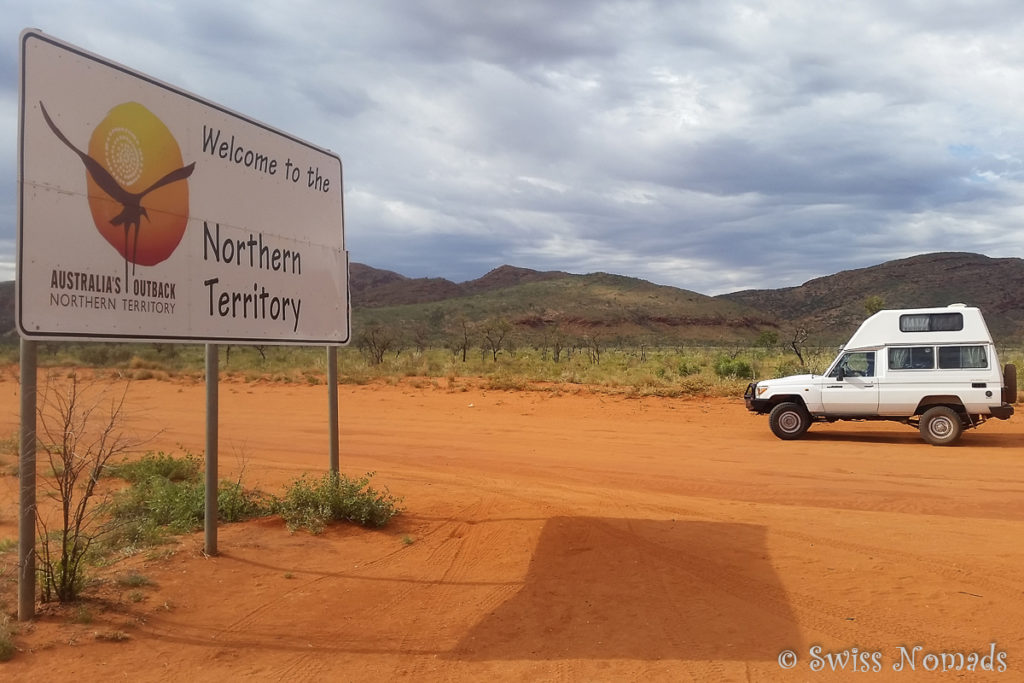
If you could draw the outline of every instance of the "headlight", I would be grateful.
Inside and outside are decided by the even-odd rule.
[[[757,394],[759,397],[765,393],[768,389],[768,387],[764,387],[758,386],[757,389]]]

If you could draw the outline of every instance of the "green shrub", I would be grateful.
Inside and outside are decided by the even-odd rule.
[[[714,370],[717,376],[721,378],[739,378],[748,379],[753,378],[753,369],[748,361],[723,355],[717,358],[714,365]]]
[[[135,483],[115,496],[111,512],[117,522],[118,534],[124,543],[134,546],[151,544],[162,541],[167,533],[187,533],[202,528],[205,515],[205,482],[198,479],[175,481],[159,476],[152,476]],[[218,487],[218,520],[231,523],[268,515],[274,511],[275,503],[260,492],[245,490],[240,482],[223,481]]]
[[[233,523],[266,516],[273,513],[276,504],[273,499],[258,491],[245,490],[240,481],[234,482],[222,481],[218,488],[218,519],[226,522]]]
[[[695,360],[690,358],[684,357],[679,360],[676,370],[679,376],[684,377],[699,374],[701,371],[701,365]]]
[[[183,533],[198,529],[202,523],[205,497],[204,483],[198,480],[184,481],[172,481],[161,476],[152,476],[135,482],[131,486],[115,495],[111,507],[111,516],[122,525],[139,530],[137,534],[128,535],[141,541],[147,537],[160,537],[153,527],[164,527],[172,532]]]
[[[115,494],[105,510],[110,517],[110,531],[105,543],[106,548],[135,548],[162,543],[169,534],[192,532],[202,527],[205,513],[205,485],[200,459],[190,454],[183,458],[160,453],[147,455],[137,461],[122,464],[113,469],[115,474],[131,482],[129,487]],[[398,513],[400,501],[386,492],[380,492],[368,486],[372,473],[356,481],[333,473],[311,480],[304,476],[294,482],[281,499],[256,491],[246,490],[240,481],[222,481],[218,488],[218,519],[225,522],[237,522],[278,513],[284,518],[290,529],[305,528],[318,534],[329,521],[350,521],[366,526],[382,526]]]
[[[808,370],[796,359],[788,360],[788,359],[779,363],[776,370],[775,376],[779,377],[783,377],[801,374],[807,374]]]
[[[202,468],[199,458],[189,453],[183,459],[162,452],[157,454],[150,453],[135,461],[123,463],[111,468],[111,473],[130,482],[130,487],[116,493],[105,509],[110,518],[108,535],[104,540],[104,548],[131,549],[164,543],[169,534],[191,532],[201,527],[204,513],[205,489],[201,476]]]
[[[90,343],[66,349],[79,359],[83,364],[93,367],[106,367],[126,364],[132,357],[132,352],[130,348],[122,345],[99,343]]]
[[[11,659],[17,651],[13,641],[14,631],[10,623],[9,615],[3,614],[0,617],[0,661],[7,661]]]
[[[184,458],[177,457],[161,452],[156,454],[148,453],[138,460],[121,463],[107,468],[108,473],[133,483],[141,482],[154,477],[160,477],[173,482],[198,480],[202,470],[202,464],[199,458],[188,452]]]
[[[135,572],[131,572],[117,578],[116,582],[119,586],[136,588],[153,585],[153,581],[144,575]]]
[[[321,532],[329,521],[350,521],[364,526],[381,527],[401,511],[401,500],[392,496],[386,491],[380,492],[368,486],[373,474],[369,473],[357,480],[332,472],[313,480],[304,475],[287,487],[276,507],[290,530],[304,528],[315,534]]]

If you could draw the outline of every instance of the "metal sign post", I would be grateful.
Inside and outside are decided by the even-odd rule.
[[[330,345],[327,349],[328,379],[328,416],[330,436],[330,472],[337,475],[340,471],[339,439],[338,377],[337,364],[337,347]]]
[[[22,339],[20,347],[21,397],[21,417],[19,471],[20,489],[19,548],[18,620],[23,621],[34,618],[36,578],[35,564],[36,486],[37,368],[36,341]]]
[[[205,470],[205,508],[204,519],[205,541],[204,550],[206,554],[211,556],[217,554],[218,488],[218,445],[219,385],[219,347],[215,344],[207,344],[205,361],[206,387],[206,437]]]

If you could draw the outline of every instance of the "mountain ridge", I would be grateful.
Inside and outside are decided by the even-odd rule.
[[[845,341],[865,317],[868,297],[879,297],[888,309],[964,303],[982,308],[995,339],[1017,343],[1024,332],[1024,259],[997,258],[966,252],[936,252],[909,257],[810,279],[801,285],[772,289],[750,289],[714,296],[613,273],[572,274],[562,271],[540,271],[504,264],[473,280],[458,283],[442,278],[417,278],[355,262],[350,264],[350,288],[355,342],[368,325],[386,325],[434,344],[448,343],[455,328],[468,324],[478,326],[501,319],[509,322],[524,342],[537,342],[554,334],[575,338],[601,338],[611,344],[752,343],[762,332],[774,333],[783,344],[799,329],[805,330],[814,344],[837,344]],[[0,282],[0,333],[14,334],[14,282]]]
[[[866,316],[865,303],[869,297],[880,297],[887,308],[924,307],[963,303],[983,308],[994,335],[1011,338],[1024,332],[1024,260],[1017,258],[995,258],[967,252],[935,252],[908,257],[810,279],[801,285],[774,289],[751,289],[712,296],[629,277],[599,273],[576,275],[558,271],[540,271],[504,265],[477,279],[458,284],[441,278],[393,279],[380,289],[372,284],[382,271],[360,264],[351,277],[353,307],[364,321],[389,309],[462,300],[468,304],[473,296],[548,282],[578,288],[585,282],[594,290],[604,287],[619,291],[616,295],[606,292],[610,308],[618,300],[627,308],[617,316],[571,320],[578,327],[619,327],[624,337],[653,336],[671,342],[684,327],[733,328],[726,338],[755,337],[762,331],[774,331],[782,337],[801,327],[813,337],[835,344],[844,341]],[[548,323],[573,318],[566,306],[546,305]],[[512,317],[516,324],[537,329],[546,318],[521,314]],[[651,306],[642,301],[624,301],[627,292],[645,291]],[[706,330],[680,334],[698,339],[716,338]],[[538,291],[531,293],[539,298],[546,293]],[[711,302],[734,304],[731,308]],[[410,310],[402,313],[415,318]]]

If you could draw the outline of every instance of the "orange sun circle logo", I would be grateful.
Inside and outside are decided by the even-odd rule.
[[[96,227],[103,236],[127,261],[138,265],[151,266],[166,260],[175,250],[183,237],[188,217],[188,185],[186,181],[174,182],[146,191],[162,178],[183,166],[182,154],[176,140],[163,122],[140,103],[128,102],[114,107],[95,129],[89,143],[88,154],[105,168],[121,188],[132,194],[144,193],[140,201],[143,212],[139,226],[129,226],[116,220],[125,208],[119,197],[111,197],[91,174],[87,173],[89,204]]]
[[[187,179],[192,173],[196,164],[183,165],[182,154],[177,142],[165,124],[144,106],[135,102],[123,103],[114,107],[92,132],[87,152],[78,149],[61,131],[40,101],[40,107],[47,124],[58,139],[79,156],[86,169],[88,202],[94,223],[102,236],[124,258],[127,278],[127,264],[151,266],[166,260],[175,250],[183,237],[189,215]]]

